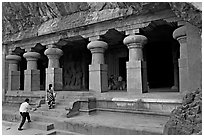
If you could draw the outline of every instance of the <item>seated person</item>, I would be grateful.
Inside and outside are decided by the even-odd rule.
[[[113,75],[112,74],[108,81],[108,86],[109,90],[115,90],[116,88],[116,83],[115,79]]]
[[[125,90],[126,88],[126,82],[122,80],[124,79],[120,76],[119,75],[117,82],[117,89],[120,90]]]

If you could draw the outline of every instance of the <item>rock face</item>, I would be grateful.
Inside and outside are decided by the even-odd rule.
[[[199,6],[194,6],[196,5],[191,3],[177,2],[171,2],[173,3],[169,3],[169,4],[174,12],[177,16],[182,18],[184,20],[191,23],[193,25],[197,27],[201,30],[202,28],[202,13],[198,7]],[[198,5],[199,5],[199,3],[195,3]]]
[[[123,16],[127,16],[133,14],[139,15],[140,14],[144,14],[149,12],[153,13],[153,12],[158,10],[173,9],[176,15],[180,17],[198,27],[201,28],[202,16],[202,12],[198,9],[195,8],[192,4],[184,2],[173,3],[161,2],[2,2],[2,27],[3,41],[15,41],[23,39],[51,33],[55,32],[57,30],[63,30],[58,28],[60,25],[63,29],[67,29],[85,25]],[[66,26],[62,26],[60,22],[66,22]]]
[[[183,99],[182,106],[179,107],[173,110],[170,117],[169,121],[166,124],[164,128],[163,134],[168,135],[185,135],[198,134],[202,134],[202,91],[198,89],[198,90],[195,91],[187,94],[186,95]]]

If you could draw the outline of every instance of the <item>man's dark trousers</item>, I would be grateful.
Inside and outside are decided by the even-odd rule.
[[[31,122],[30,117],[28,112],[20,112],[21,116],[22,116],[22,120],[19,127],[21,129],[25,122],[27,117],[28,122]]]

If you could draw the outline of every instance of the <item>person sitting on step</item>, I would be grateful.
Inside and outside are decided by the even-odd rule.
[[[119,76],[117,80],[117,90],[125,90],[126,86],[126,82],[124,81],[123,80],[122,76]]]

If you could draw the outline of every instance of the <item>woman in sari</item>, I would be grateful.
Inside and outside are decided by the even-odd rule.
[[[54,92],[52,88],[52,84],[49,84],[49,86],[47,90],[47,100],[49,108],[50,109],[54,107],[55,101]]]

